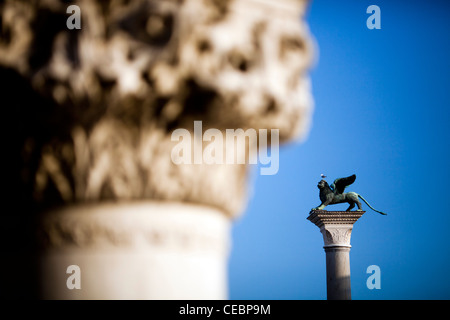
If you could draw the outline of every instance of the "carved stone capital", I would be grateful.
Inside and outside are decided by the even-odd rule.
[[[314,210],[313,209],[307,219],[318,226],[323,236],[325,249],[335,247],[351,247],[350,242],[353,225],[366,211],[336,211]]]
[[[343,247],[351,247],[350,244],[351,233],[353,225],[346,225],[342,224],[337,226],[323,226],[320,230],[323,236],[324,242],[324,248],[333,246],[334,247],[338,246]]]
[[[0,5],[0,78],[5,84],[2,91],[6,107],[11,102],[13,109],[5,117],[21,132],[11,134],[19,159],[13,159],[18,171],[12,185],[18,180],[26,198],[46,209],[50,206],[116,200],[161,200],[202,204],[218,208],[230,216],[242,212],[246,202],[247,165],[238,164],[214,165],[175,165],[171,160],[171,133],[178,128],[184,128],[192,132],[194,120],[203,120],[204,128],[231,129],[279,129],[280,142],[303,137],[308,131],[312,106],[312,100],[307,72],[312,60],[312,43],[308,28],[303,18],[307,1],[298,0],[191,0],[179,1],[163,0],[97,1],[75,0],[70,3],[81,7],[81,30],[66,28],[68,3],[56,0],[40,1],[10,0]]]
[[[175,129],[183,128],[193,135],[192,142],[198,142],[194,132],[194,121],[202,121],[204,130],[214,128],[223,133],[230,129],[278,129],[281,143],[304,137],[308,131],[313,106],[308,71],[314,55],[312,41],[304,16],[307,0],[116,0],[74,0],[69,4],[79,6],[81,13],[81,29],[67,29],[68,1],[52,0],[41,1],[8,0],[0,2],[0,82],[2,86],[3,119],[10,127],[10,149],[4,153],[9,162],[6,185],[11,187],[9,193],[20,206],[26,203],[25,209],[16,208],[15,212],[42,211],[40,235],[42,247],[42,282],[45,288],[44,297],[64,298],[226,299],[226,267],[230,218],[244,211],[247,198],[248,164],[174,164],[171,155],[176,142],[171,139]],[[72,264],[79,265],[83,273],[83,290],[67,290],[65,268]]]

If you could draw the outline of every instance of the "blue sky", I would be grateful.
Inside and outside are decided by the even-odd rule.
[[[322,172],[327,174],[329,184],[336,178],[356,174],[358,179],[346,190],[360,193],[376,208],[389,214],[382,216],[363,205],[367,212],[356,223],[352,233],[350,258],[353,299],[450,299],[450,248],[448,244],[450,231],[450,212],[448,208],[447,184],[450,179],[449,161],[450,119],[450,1],[378,1],[314,1],[310,6],[307,19],[318,46],[318,61],[311,73],[315,106],[312,129],[307,140],[301,144],[292,143],[281,148],[279,173],[272,176],[259,176],[256,171],[250,200],[245,214],[234,222],[232,251],[229,265],[230,299],[326,299],[325,256],[322,237],[317,227],[306,219],[311,208],[320,204],[316,185]],[[367,7],[374,4],[381,8],[381,30],[370,30],[366,27]],[[377,264],[381,270],[381,289],[368,290],[366,268]],[[336,210],[346,210],[346,204],[334,206]]]

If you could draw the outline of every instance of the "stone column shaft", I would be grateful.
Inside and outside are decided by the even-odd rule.
[[[351,289],[350,272],[349,247],[325,247],[326,257],[327,292],[327,300],[351,300]]]

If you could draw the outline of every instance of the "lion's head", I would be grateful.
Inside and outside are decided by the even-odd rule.
[[[320,180],[322,181],[319,181],[317,186],[319,189],[323,189],[330,186],[328,184],[325,180]]]

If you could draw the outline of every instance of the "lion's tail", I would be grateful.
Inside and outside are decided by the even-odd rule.
[[[386,213],[379,211],[373,208],[362,196],[358,194],[358,197],[362,199],[360,200],[362,200],[374,211],[379,213],[383,215],[387,215]]]

